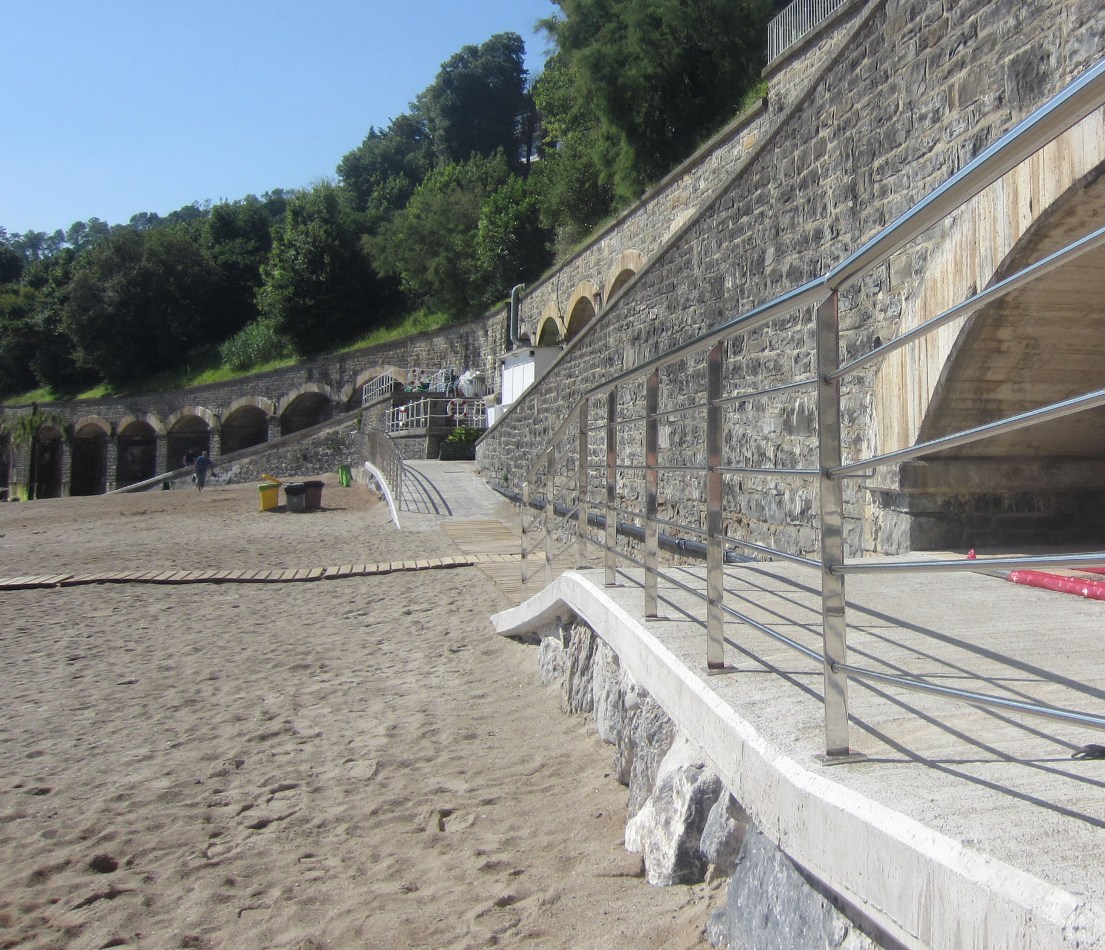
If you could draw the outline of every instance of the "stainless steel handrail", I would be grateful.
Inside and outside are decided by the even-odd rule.
[[[558,446],[575,441],[575,491],[579,500],[575,530],[581,550],[595,542],[605,551],[605,583],[615,584],[617,558],[643,569],[644,616],[656,616],[658,599],[658,526],[691,532],[706,539],[706,592],[691,591],[706,601],[706,666],[724,668],[723,618],[729,615],[823,663],[826,759],[849,757],[847,683],[851,676],[1105,730],[1105,717],[938,686],[915,678],[861,669],[847,662],[845,579],[848,574],[981,570],[985,571],[1021,567],[1105,564],[1105,552],[1064,555],[990,558],[977,560],[847,563],[845,556],[842,480],[868,476],[875,468],[897,464],[1105,405],[1105,388],[881,455],[845,462],[842,456],[840,383],[864,367],[1105,244],[1105,227],[1095,231],[867,353],[843,363],[840,358],[838,292],[909,244],[1105,102],[1105,59],[1094,66],[892,223],[823,275],[588,389],[563,419],[522,479],[523,498],[529,497],[533,480],[544,473],[546,498],[556,498]],[[725,545],[821,571],[822,654],[724,605]],[[722,477],[738,475],[818,479],[820,499],[820,554],[817,559],[723,534]],[[734,402],[812,389],[817,397],[817,468],[724,465],[722,409]],[[723,343],[786,315],[814,308],[817,375],[746,393],[722,393]],[[658,421],[693,413],[704,413],[704,461],[696,464],[667,464],[660,461]],[[705,528],[658,517],[658,478],[665,472],[702,473],[702,496],[690,500],[705,512]],[[643,490],[644,510],[631,515],[643,522],[642,558],[617,548],[616,518],[619,476],[640,475],[634,490]],[[659,408],[660,371],[688,359],[705,369],[705,400],[677,407]],[[643,426],[642,440],[633,442],[633,460],[619,460],[619,442],[630,425]],[[602,541],[587,536],[588,509],[606,510],[606,531]],[[547,505],[544,520],[546,571],[550,570],[556,505]],[[591,500],[591,472],[604,473],[603,499]],[[627,387],[633,414],[618,418],[619,393]],[[595,402],[605,402],[602,423],[592,426],[588,421]],[[666,573],[665,581],[690,590]]]

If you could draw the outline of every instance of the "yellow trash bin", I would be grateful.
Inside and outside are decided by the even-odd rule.
[[[279,501],[279,485],[274,483],[260,483],[258,487],[260,495],[260,510],[265,511],[272,510],[278,507]]]

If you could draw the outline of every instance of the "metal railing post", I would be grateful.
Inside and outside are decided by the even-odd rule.
[[[722,539],[722,474],[719,469],[722,461],[722,407],[718,403],[722,395],[722,367],[724,343],[718,342],[710,349],[707,360],[706,409],[706,490],[707,512],[706,526],[707,564],[707,668],[713,670],[724,668],[724,618],[723,614],[724,582],[724,543]]]
[[[658,616],[658,493],[658,406],[659,370],[654,370],[647,378],[645,386],[645,459],[646,473],[645,483],[644,611],[645,617],[654,618]]]
[[[526,563],[529,553],[527,515],[530,511],[530,483],[526,479],[521,486],[522,501],[521,510],[521,569],[523,584],[527,580],[525,572]]]
[[[585,398],[580,406],[579,417],[577,474],[577,513],[578,567],[585,568],[588,563],[588,535],[589,503],[588,499],[589,481],[588,459],[589,453],[589,439],[588,435],[589,421],[588,402]]]
[[[821,559],[825,725],[825,760],[837,761],[850,756],[847,696],[847,675],[836,665],[846,663],[845,577],[833,569],[843,564],[845,553],[842,480],[829,475],[831,470],[841,465],[840,384],[831,378],[839,363],[838,297],[835,291],[816,310],[816,338],[818,373],[818,433],[820,480]]]
[[[606,586],[615,586],[616,582],[615,558],[617,541],[616,532],[617,446],[617,395],[616,390],[611,390],[607,395],[606,441],[605,553],[604,561]]]
[[[546,499],[545,512],[545,585],[551,584],[553,579],[553,533],[556,499],[555,453],[551,445],[547,457]]]

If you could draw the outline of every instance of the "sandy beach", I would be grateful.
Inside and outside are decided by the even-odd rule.
[[[0,724],[0,947],[156,948],[700,947],[707,915],[725,896],[709,886],[652,888],[641,879],[641,860],[623,849],[626,792],[611,776],[611,755],[586,719],[560,713],[558,692],[538,685],[534,649],[496,637],[487,617],[509,603],[475,567],[280,584],[106,584],[0,593],[0,652],[7,711]],[[0,505],[0,577],[53,572],[293,568],[447,556],[460,552],[442,531],[398,532],[372,491],[325,474],[324,510],[309,513],[259,512],[255,485]]]

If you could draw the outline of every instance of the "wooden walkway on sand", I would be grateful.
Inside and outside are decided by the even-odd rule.
[[[265,570],[186,571],[182,570],[29,575],[0,579],[0,591],[64,587],[108,583],[173,584],[206,583],[280,583],[316,581],[414,571],[476,567],[512,561],[514,572],[518,571],[519,555],[481,552],[456,556],[366,564],[350,564],[321,568],[300,568]]]

